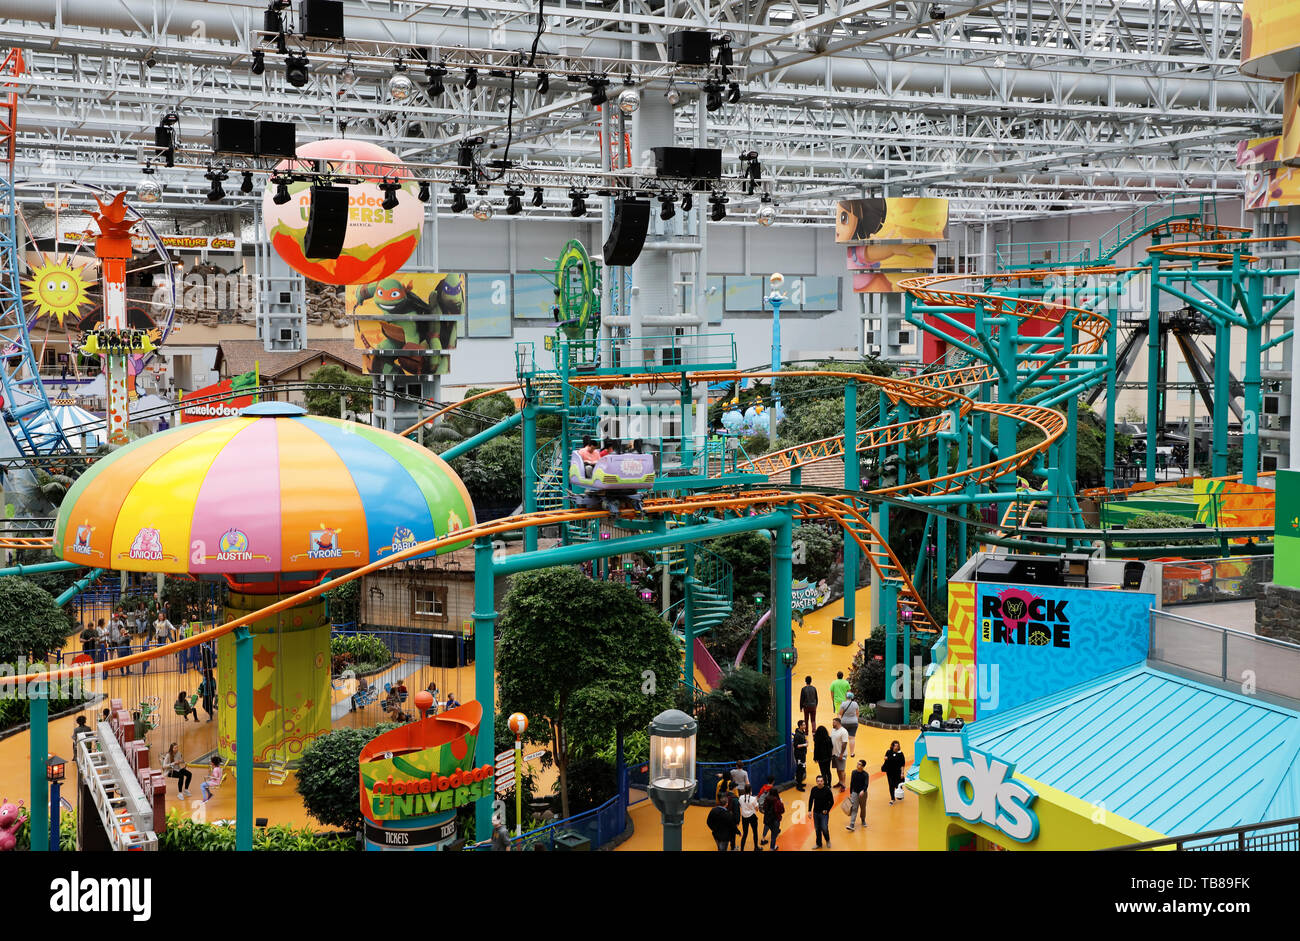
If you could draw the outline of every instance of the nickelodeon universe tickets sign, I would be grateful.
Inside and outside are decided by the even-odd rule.
[[[1040,823],[1032,805],[1037,796],[1031,788],[1013,778],[1015,766],[969,745],[964,733],[942,733],[928,732],[924,734],[925,758],[936,762],[939,770],[939,790],[945,813],[971,823],[982,823],[1019,842],[1025,843],[1035,840]]]
[[[360,755],[361,809],[365,818],[379,827],[400,821],[406,825],[431,826],[441,824],[458,809],[493,793],[495,765],[472,766],[483,707],[473,700],[446,712],[412,722],[380,735],[367,744]]]
[[[1129,591],[978,583],[975,595],[976,638],[974,666],[997,679],[996,695],[980,700],[978,718],[1014,707],[1143,660],[1147,654],[1149,617],[1154,595]]]

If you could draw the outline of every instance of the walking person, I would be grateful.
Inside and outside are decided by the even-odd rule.
[[[795,731],[792,736],[792,744],[794,753],[795,769],[795,788],[801,792],[805,790],[807,751],[808,747],[807,740],[807,727],[804,721],[800,720]]]
[[[829,734],[824,726],[818,726],[814,735],[813,758],[818,767],[825,782],[830,782],[831,761],[833,756],[833,744]]]
[[[203,708],[208,715],[207,722],[213,721],[216,710],[216,686],[214,677],[211,672],[205,672],[204,677],[195,694],[200,700]]]
[[[849,759],[856,758],[856,734],[858,729],[860,714],[859,706],[854,695],[851,691],[846,693],[846,697],[837,710],[842,725],[848,735]]]
[[[815,785],[809,795],[810,808],[812,812],[816,838],[816,848],[822,848],[824,838],[826,847],[830,848],[831,844],[829,828],[829,815],[834,803],[833,792],[826,782],[827,778],[819,774],[815,781]],[[819,732],[824,731],[824,727],[819,727]]]
[[[847,752],[849,741],[848,732],[843,728],[841,719],[837,716],[832,719],[833,729],[830,734],[832,745],[832,760],[838,776],[838,788],[842,793],[846,788],[845,780],[846,772]]]
[[[778,791],[774,787],[766,793],[766,797],[762,804],[762,809],[764,821],[764,844],[769,846],[774,851],[778,850],[778,840],[785,808]]]
[[[178,797],[183,798],[189,797],[189,788],[192,781],[192,773],[188,768],[177,743],[172,742],[164,755],[161,762],[167,776],[177,779]]]
[[[715,805],[710,811],[706,819],[706,823],[715,842],[718,852],[728,851],[732,837],[732,818],[726,807],[727,799],[725,794],[720,794]]]
[[[730,772],[730,776],[735,789],[739,792],[750,786],[750,781],[748,773],[743,766],[743,761],[739,760],[735,763],[735,767]]]
[[[99,662],[103,662],[111,658],[110,642],[111,632],[104,618],[100,618],[96,627],[98,640],[97,645],[97,651],[99,655]]]
[[[902,751],[898,740],[894,740],[885,754],[881,769],[886,775],[891,806],[897,801],[902,800],[900,788],[903,781],[904,770],[906,765],[906,757]]]
[[[867,825],[866,816],[866,809],[868,786],[868,777],[865,760],[858,760],[857,766],[851,774],[849,788],[849,798],[851,802],[849,812],[849,822],[846,828],[849,832],[854,832],[856,823],[859,819],[864,829]]]
[[[845,680],[843,671],[838,671],[836,678],[829,685],[829,689],[832,696],[832,700],[833,710],[838,714],[841,706],[847,695],[850,689],[850,683]]]
[[[759,831],[759,815],[758,798],[751,793],[751,788],[747,785],[741,789],[738,802],[741,819],[741,841],[740,850],[744,851],[747,838],[752,831],[754,846],[754,851],[761,851]]]
[[[736,837],[741,833],[741,813],[739,800],[739,796],[735,791],[730,791],[727,796],[728,800],[727,809],[731,820],[732,826],[729,842],[730,850],[735,852],[736,848]]]
[[[90,656],[93,662],[98,662],[99,658],[97,649],[99,638],[98,632],[93,624],[89,623],[84,626],[79,636],[82,643],[82,652]]]
[[[166,616],[165,612],[160,610],[154,624],[154,633],[155,641],[158,646],[163,646],[175,640],[175,628]],[[178,671],[182,672],[179,665],[179,656],[178,659]]]
[[[816,689],[812,684],[812,676],[805,676],[805,685],[800,691],[800,698],[799,703],[808,729],[816,729],[816,710],[818,703],[818,694]]]

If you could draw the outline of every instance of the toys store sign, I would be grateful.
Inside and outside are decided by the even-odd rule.
[[[493,790],[495,769],[491,763],[480,767],[457,770],[448,775],[431,772],[425,777],[396,779],[391,775],[369,787],[363,783],[363,798],[370,810],[369,817],[375,821],[412,818],[453,811],[481,798],[490,796]]]
[[[971,823],[983,823],[1019,842],[1029,842],[1036,839],[1039,821],[1031,807],[1037,796],[1028,786],[1013,779],[1015,766],[969,746],[964,735],[927,732],[924,737],[927,758],[937,761],[940,779],[940,793],[946,813]]]

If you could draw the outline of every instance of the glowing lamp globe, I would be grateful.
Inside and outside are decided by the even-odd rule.
[[[783,286],[785,279],[783,274],[779,272],[773,272],[769,278],[769,282],[773,289],[778,289]]]
[[[297,148],[297,159],[281,161],[270,176],[262,198],[264,227],[275,250],[293,269],[314,280],[335,285],[374,283],[397,271],[411,256],[419,240],[426,206],[418,199],[418,182],[395,154],[368,142],[356,140],[327,140],[308,143]],[[319,161],[321,171],[348,182],[348,219],[342,250],[338,258],[309,258],[304,249],[312,199],[311,178],[299,178],[288,184],[289,199],[281,204],[275,202],[277,174],[310,173]],[[387,179],[401,185],[393,194],[398,202],[394,208],[384,209],[385,193],[379,186]]]
[[[528,727],[528,720],[525,714],[519,713],[513,713],[508,720],[508,726],[512,734],[518,736],[522,736],[526,731]]]

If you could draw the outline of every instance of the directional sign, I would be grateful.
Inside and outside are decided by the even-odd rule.
[[[541,749],[523,756],[523,761],[530,761],[541,758],[545,755],[546,751],[545,749]]]
[[[503,776],[496,777],[496,792],[498,796],[503,795],[515,787],[515,778],[513,774]]]

